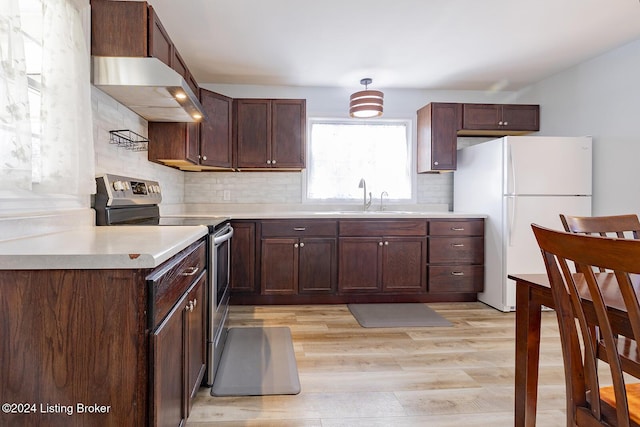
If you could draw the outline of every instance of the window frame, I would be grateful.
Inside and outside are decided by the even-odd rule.
[[[406,126],[407,139],[408,159],[410,190],[410,198],[400,199],[391,197],[385,199],[385,206],[415,204],[417,201],[416,148],[414,134],[415,132],[413,119],[407,118],[393,118],[357,119],[341,117],[308,117],[307,124],[306,153],[308,153],[307,158],[307,167],[302,170],[302,203],[309,205],[327,205],[362,206],[363,200],[355,199],[341,199],[337,198],[325,199],[321,199],[309,198],[308,194],[309,170],[311,163],[312,125],[316,123],[355,124],[353,122],[385,124],[402,124]],[[379,199],[380,195],[372,194],[372,201],[371,209],[381,203]],[[357,182],[353,184],[357,186]]]

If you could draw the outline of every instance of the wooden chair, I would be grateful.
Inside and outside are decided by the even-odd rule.
[[[623,371],[639,373],[640,359],[637,346],[625,347],[614,334],[609,316],[603,300],[603,294],[596,277],[603,274],[615,275],[614,290],[623,296],[635,342],[640,336],[640,308],[634,287],[639,278],[633,275],[640,274],[640,240],[583,235],[552,230],[532,224],[533,231],[540,247],[550,282],[555,305],[561,338],[567,395],[567,426],[638,426],[640,422],[640,383],[626,384]],[[599,375],[607,371],[611,374],[612,386],[600,387]],[[591,325],[595,323],[601,332],[598,340],[593,339]],[[597,370],[599,352],[609,368]],[[581,274],[575,274],[570,267],[571,262],[580,267]],[[594,267],[603,268],[614,273],[599,273]],[[581,297],[589,295],[592,304]],[[626,345],[633,341],[623,340]]]
[[[560,214],[560,218],[565,230],[569,232],[593,235],[607,236],[623,238],[631,238],[638,239],[640,235],[640,221],[637,215],[632,214],[609,216],[585,217],[571,216]]]

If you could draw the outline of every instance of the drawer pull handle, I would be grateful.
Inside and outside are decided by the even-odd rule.
[[[462,243],[458,243],[454,244],[451,244],[452,247],[464,247],[464,244]]]
[[[454,231],[463,231],[466,229],[463,227],[451,227],[451,230]]]
[[[453,276],[464,276],[464,272],[456,271],[452,271],[451,274]]]
[[[189,267],[186,271],[181,274],[184,276],[192,276],[196,274],[199,270],[199,267],[193,266],[194,267]]]
[[[306,227],[294,227],[293,230],[296,231],[305,231],[306,229]]]

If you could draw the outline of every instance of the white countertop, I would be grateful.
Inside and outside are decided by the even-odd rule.
[[[394,219],[413,218],[458,219],[471,218],[486,218],[486,214],[476,214],[442,211],[407,211],[401,210],[369,211],[355,210],[353,211],[282,211],[260,212],[227,212],[226,215],[232,219],[297,219],[301,218],[320,219],[347,219],[351,218],[358,219],[367,219],[390,218]]]
[[[206,226],[178,226],[172,227],[150,226],[126,226],[122,227],[81,227],[74,230],[28,237],[0,242],[0,270],[49,269],[128,269],[155,268],[209,232]]]

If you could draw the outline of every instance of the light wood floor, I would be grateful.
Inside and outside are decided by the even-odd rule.
[[[202,388],[193,407],[187,426],[194,427],[217,426],[339,427],[411,426],[456,427],[464,425],[493,427],[513,426],[514,353],[515,317],[514,313],[502,313],[481,303],[440,303],[428,305],[453,323],[454,327],[388,328],[361,328],[345,305],[271,306],[231,306],[230,326],[289,326],[292,332],[302,391],[296,396],[232,397],[211,397],[209,388]],[[566,426],[563,368],[555,312],[544,312],[543,316],[538,417],[538,426]]]

